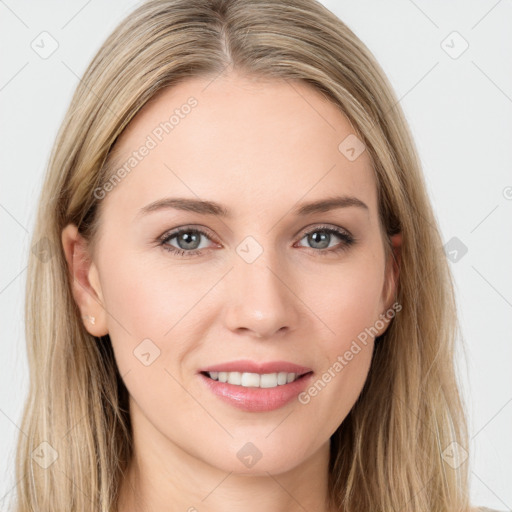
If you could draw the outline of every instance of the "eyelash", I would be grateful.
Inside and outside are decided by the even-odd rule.
[[[326,249],[320,249],[308,248],[322,256],[326,256],[348,250],[356,241],[353,236],[343,230],[326,226],[316,226],[315,228],[303,234],[299,241],[305,237],[316,232],[322,232],[338,236],[343,242],[334,248]],[[184,227],[172,232],[165,234],[159,238],[159,244],[163,249],[180,257],[189,257],[199,255],[204,249],[187,250],[179,249],[166,243],[172,239],[184,233],[197,233],[203,235],[209,239],[211,239],[210,235],[205,231],[199,228]]]

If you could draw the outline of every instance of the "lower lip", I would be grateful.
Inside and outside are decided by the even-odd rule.
[[[266,388],[246,387],[219,382],[199,373],[199,376],[212,393],[216,395],[222,400],[231,405],[247,412],[260,412],[276,410],[286,405],[307,387],[313,375],[312,372],[298,379],[293,382],[271,388]]]

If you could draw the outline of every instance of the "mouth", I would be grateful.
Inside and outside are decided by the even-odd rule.
[[[312,369],[285,361],[278,361],[263,363],[247,360],[239,360],[199,369],[198,374],[206,389],[222,401],[234,407],[247,412],[262,412],[276,410],[292,402],[311,382],[314,373]]]
[[[226,383],[238,386],[256,388],[274,388],[294,382],[313,372],[309,371],[300,373],[289,372],[267,373],[262,374],[258,373],[244,372],[205,371],[199,373],[215,381]]]

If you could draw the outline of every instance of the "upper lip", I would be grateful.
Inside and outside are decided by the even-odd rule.
[[[284,361],[259,362],[248,360],[238,360],[218,364],[206,367],[200,369],[199,372],[229,372],[252,373],[267,374],[283,372],[290,373],[294,373],[299,376],[311,372],[311,368]]]

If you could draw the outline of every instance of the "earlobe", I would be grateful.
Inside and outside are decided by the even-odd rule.
[[[89,254],[87,241],[81,236],[75,224],[68,224],[62,231],[61,239],[67,265],[70,284],[74,298],[81,312],[82,320],[89,333],[99,337],[107,334],[106,312],[103,299],[99,277],[96,266],[92,261]],[[94,322],[88,321],[91,317],[95,318]]]

